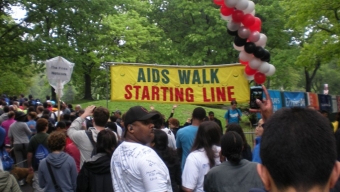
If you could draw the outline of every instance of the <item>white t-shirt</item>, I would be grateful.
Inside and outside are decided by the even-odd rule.
[[[176,139],[174,134],[170,129],[166,128],[162,128],[161,130],[165,132],[167,134],[168,138],[168,147],[170,147],[174,149],[176,149]]]
[[[182,175],[182,185],[186,188],[191,189],[195,192],[204,192],[203,188],[204,180],[204,176],[208,173],[210,169],[209,160],[206,154],[204,149],[200,149],[194,151],[189,154],[186,160],[186,161]],[[219,146],[213,146],[213,150],[215,151],[215,165],[221,164],[219,156],[219,153],[221,149]]]
[[[123,139],[123,130],[115,121],[115,123],[117,127],[117,133],[121,139],[122,137]]]
[[[148,147],[141,144],[129,142],[123,142],[117,148],[112,156],[111,161],[111,171],[113,186],[115,192],[158,192],[165,191],[172,192],[171,182],[168,170],[166,166],[154,150]]]

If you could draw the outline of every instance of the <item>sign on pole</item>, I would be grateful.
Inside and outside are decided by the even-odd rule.
[[[60,118],[60,116],[59,118],[60,105],[60,98],[62,98],[64,85],[70,81],[71,77],[73,71],[74,63],[72,63],[62,57],[58,56],[59,57],[56,57],[46,61],[46,74],[50,85],[54,88],[57,95],[58,103],[58,122]]]

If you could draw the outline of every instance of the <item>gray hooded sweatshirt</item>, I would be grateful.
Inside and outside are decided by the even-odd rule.
[[[69,155],[63,152],[59,152],[61,153],[51,153],[44,159],[40,162],[39,169],[38,168],[39,174],[38,173],[39,179],[39,184],[41,188],[45,188],[45,192],[52,192],[56,191],[53,183],[52,178],[49,172],[46,161],[50,163],[56,182],[62,190],[63,191],[71,192],[76,191],[76,187],[77,171],[75,162],[73,158]]]

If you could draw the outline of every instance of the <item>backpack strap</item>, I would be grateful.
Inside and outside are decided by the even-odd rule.
[[[92,131],[90,130],[86,131],[85,132],[87,136],[91,142],[93,146],[93,150],[91,156],[95,155],[96,153],[96,143],[93,138],[92,135]]]
[[[59,185],[57,184],[52,170],[51,167],[50,163],[46,160],[46,162],[50,176],[51,176],[54,186],[54,187],[56,190],[57,192],[59,188],[60,189]]]

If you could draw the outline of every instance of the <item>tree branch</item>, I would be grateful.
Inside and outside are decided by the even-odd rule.
[[[332,35],[336,34],[332,31],[326,28],[322,27],[318,25],[316,27],[329,33]]]

